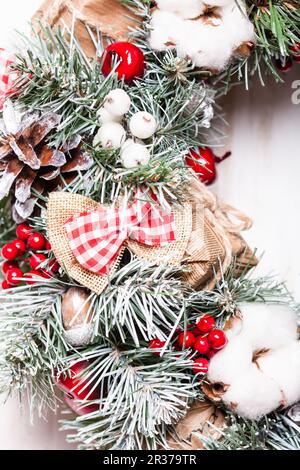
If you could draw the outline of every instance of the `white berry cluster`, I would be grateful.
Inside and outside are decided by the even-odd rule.
[[[179,57],[191,59],[195,66],[206,70],[219,71],[225,68],[234,53],[242,44],[254,42],[255,34],[253,25],[247,16],[244,0],[156,0],[157,8],[153,11],[151,23],[150,46],[155,50],[163,51],[169,48],[175,48]]]
[[[225,332],[229,341],[226,347],[211,359],[207,378],[215,386],[219,383],[223,391],[222,400],[227,406],[240,415],[249,419],[259,419],[263,416],[281,407],[286,407],[300,400],[300,344],[297,331],[297,317],[293,310],[287,306],[252,302],[240,305],[242,319],[234,321],[232,327]]]
[[[129,120],[128,125],[132,138],[127,139],[127,133],[123,123],[125,116],[129,111],[131,106],[131,101],[129,96],[123,89],[114,89],[109,93],[105,99],[103,107],[99,109],[97,114],[101,124],[101,126],[94,139],[94,146],[101,144],[102,148],[120,149],[120,155],[123,167],[129,169],[134,168],[140,165],[146,165],[150,159],[150,153],[147,147],[142,141],[153,136],[157,128],[157,123],[154,117],[150,113],[143,111],[136,112]]]

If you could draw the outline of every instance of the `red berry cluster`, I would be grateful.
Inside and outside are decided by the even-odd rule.
[[[193,350],[201,356],[195,359],[192,367],[195,374],[202,373],[204,374],[208,372],[209,361],[215,354],[226,346],[227,342],[227,338],[223,330],[215,328],[215,319],[210,315],[203,315],[197,320],[196,324],[189,325],[186,332],[177,331],[176,338],[176,347],[182,349],[192,348]],[[149,343],[149,347],[155,351],[152,353],[159,356],[161,348],[165,345],[165,342],[158,339],[159,338],[154,338]]]
[[[37,276],[48,278],[57,272],[59,268],[57,261],[53,259],[49,262],[46,268],[40,268],[40,265],[45,263],[48,257],[44,254],[37,251],[48,251],[52,248],[50,244],[40,232],[34,232],[28,223],[24,223],[17,226],[16,231],[17,238],[3,246],[1,252],[2,256],[5,260],[2,265],[2,271],[5,277],[2,283],[2,289],[8,289],[17,286],[23,281],[24,275],[27,284],[33,284],[38,281],[33,279]],[[28,262],[31,269],[27,269]],[[25,256],[29,253],[30,257]]]
[[[291,51],[291,55],[287,57],[285,57],[283,61],[280,59],[276,61],[276,66],[279,71],[283,72],[287,72],[292,68],[293,62],[300,62],[300,43],[296,43],[294,44],[289,46],[289,50]]]

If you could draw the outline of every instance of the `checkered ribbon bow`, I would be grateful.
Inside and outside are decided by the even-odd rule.
[[[116,258],[125,240],[129,238],[147,246],[161,247],[175,240],[175,223],[173,214],[147,202],[136,200],[128,206],[119,208],[102,206],[95,210],[70,218],[65,226],[70,247],[79,264],[88,270],[98,274],[104,275],[109,271],[109,267]]]
[[[9,70],[11,65],[14,61],[14,55],[2,48],[0,48],[0,110],[2,110],[5,99],[12,91],[14,83],[17,77],[17,73]]]

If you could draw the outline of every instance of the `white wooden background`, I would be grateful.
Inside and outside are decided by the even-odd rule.
[[[219,166],[219,179],[213,188],[223,199],[247,213],[254,221],[253,229],[246,236],[247,240],[265,254],[257,273],[278,273],[300,301],[300,284],[299,280],[300,266],[300,233],[299,229],[300,195],[299,179],[300,173],[300,105],[293,105],[291,101],[291,84],[293,80],[300,79],[300,64],[295,64],[293,72],[287,75],[285,85],[276,85],[272,83],[267,87],[255,86],[249,93],[240,88],[234,90],[226,100],[225,106],[230,126],[230,135],[227,146],[233,153],[232,157]],[[5,406],[0,405],[0,449],[66,449],[71,447],[66,444],[62,433],[57,431],[57,417],[49,415],[48,422],[39,422],[37,418],[34,426],[30,426],[27,410],[20,414],[18,402],[10,399]],[[28,20],[39,5],[41,0],[14,0],[10,2],[2,2],[0,22],[0,47],[12,47],[15,40],[14,29],[26,30]]]

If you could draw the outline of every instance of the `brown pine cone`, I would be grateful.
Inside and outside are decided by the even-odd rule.
[[[2,173],[0,181],[0,201],[10,192],[14,192],[13,216],[16,222],[26,219],[32,214],[37,200],[37,194],[42,194],[56,189],[62,183],[61,175],[68,179],[75,176],[77,171],[88,169],[92,163],[92,158],[81,150],[81,137],[77,136],[71,139],[58,149],[50,147],[46,142],[46,138],[50,131],[57,127],[60,121],[60,115],[53,113],[48,113],[41,116],[38,112],[22,115],[14,108],[11,102],[7,99],[3,111],[3,121],[1,126],[0,145],[0,169]]]

